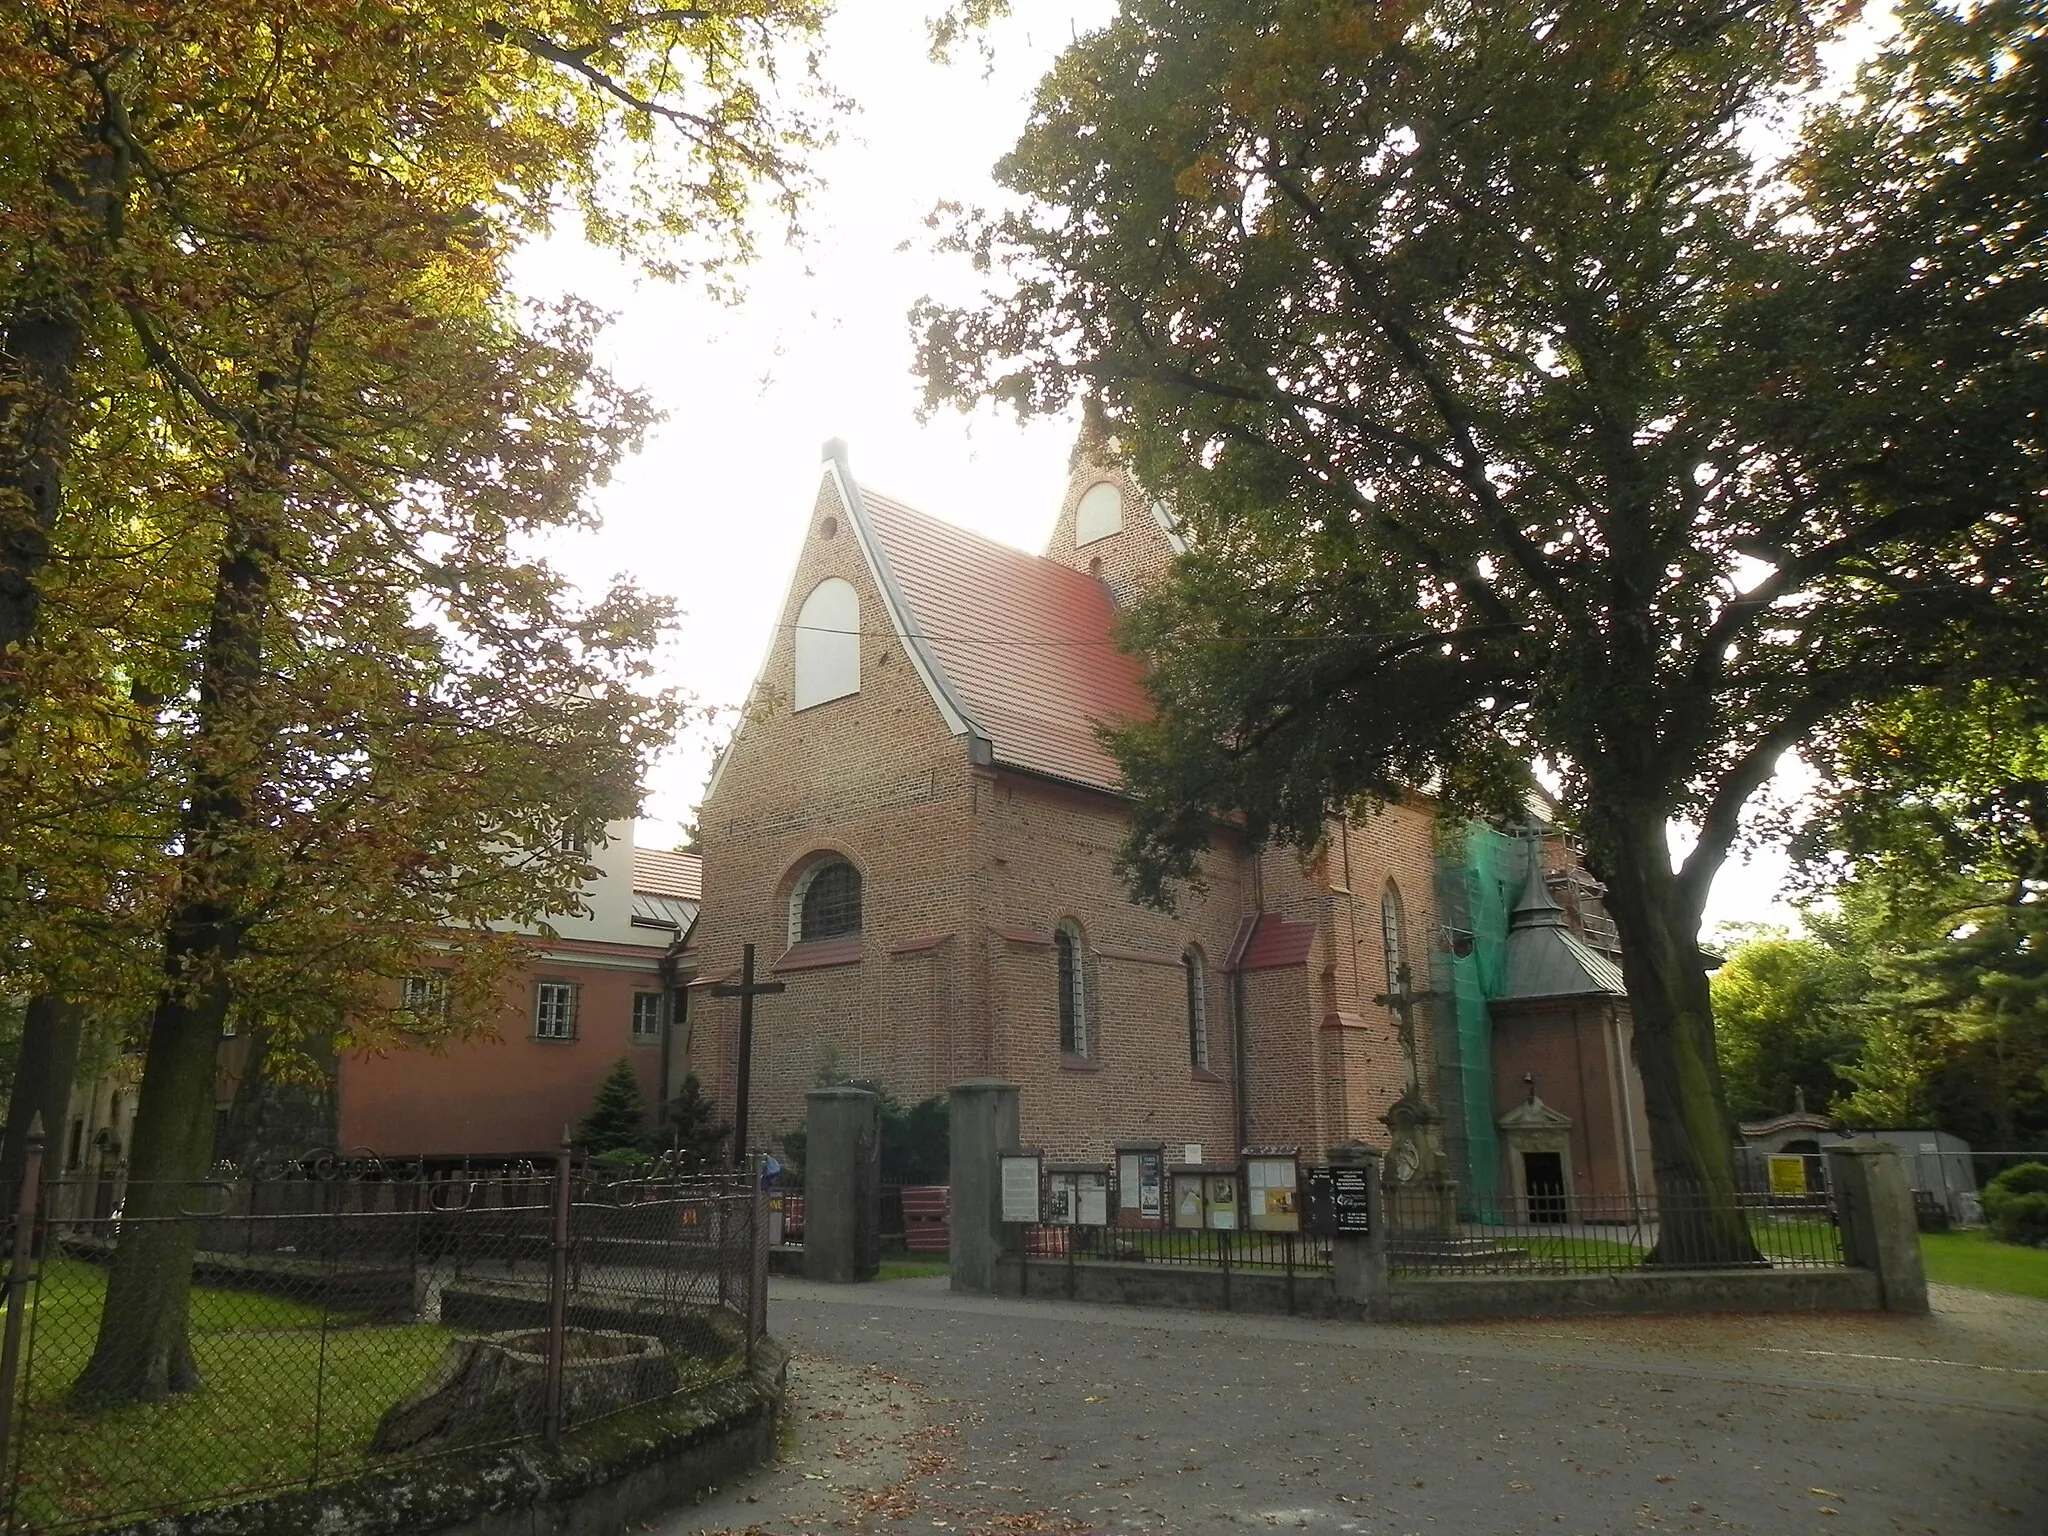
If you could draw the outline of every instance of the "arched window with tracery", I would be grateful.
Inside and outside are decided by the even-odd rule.
[[[1182,958],[1185,977],[1188,1038],[1190,1065],[1196,1069],[1208,1069],[1209,1063],[1208,1009],[1205,959],[1199,947],[1191,945]]]
[[[801,876],[791,894],[789,939],[792,944],[859,933],[862,926],[862,878],[853,864],[841,856],[819,860]]]
[[[1056,931],[1054,941],[1056,962],[1061,1051],[1069,1055],[1086,1056],[1088,1047],[1083,940],[1078,925],[1064,921]]]
[[[1382,915],[1383,963],[1386,995],[1395,995],[1401,988],[1401,973],[1405,958],[1405,923],[1401,896],[1394,882],[1389,880],[1383,892],[1381,905]]]

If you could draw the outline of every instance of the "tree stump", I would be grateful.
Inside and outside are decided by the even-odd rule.
[[[379,1454],[491,1442],[539,1434],[544,1427],[547,1333],[543,1330],[522,1329],[452,1340],[421,1391],[385,1412],[369,1448]],[[570,1424],[667,1395],[675,1389],[675,1375],[662,1340],[645,1335],[572,1328],[564,1332],[563,1424]]]

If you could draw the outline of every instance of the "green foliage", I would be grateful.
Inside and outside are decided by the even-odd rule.
[[[646,1108],[638,1073],[629,1057],[620,1057],[599,1084],[590,1109],[577,1128],[576,1141],[593,1160],[614,1154],[632,1154],[644,1160],[647,1150]]]
[[[721,1118],[717,1105],[705,1092],[697,1073],[691,1072],[685,1077],[675,1098],[670,1101],[667,1114],[668,1129],[676,1147],[690,1163],[702,1166],[721,1162],[732,1127]]]
[[[1864,1036],[1850,1010],[1870,988],[1869,974],[1859,960],[1818,941],[1766,936],[1739,944],[1711,979],[1715,1031],[1729,1109],[1739,1120],[1763,1119],[1790,1111],[1800,1094],[1814,1112],[1824,1112],[1845,1087],[1840,1069],[1860,1056]]]
[[[2002,1172],[1985,1185],[1981,1197],[1991,1230],[2001,1241],[2039,1247],[2048,1247],[2048,1163],[2023,1163]]]
[[[950,1114],[947,1098],[936,1095],[907,1108],[890,1092],[869,1083],[857,1083],[878,1092],[881,1178],[887,1184],[944,1184],[950,1178]],[[779,1140],[785,1164],[798,1182],[803,1178],[807,1148],[807,1129],[801,1125],[783,1133]]]
[[[880,1108],[881,1165],[883,1182],[914,1185],[947,1183],[950,1175],[950,1116],[947,1098],[936,1095],[906,1109],[893,1095],[883,1092]]]
[[[1823,781],[1792,843],[1810,885],[1831,895],[1830,910],[1816,917],[1837,953],[1862,953],[1872,981],[1863,1012],[1864,1050],[1847,1072],[1856,1088],[1843,1109],[1865,1122],[1935,1121],[1980,1146],[2026,1147],[2048,1136],[2048,699],[2035,679],[2023,686],[1999,682],[1914,691],[1828,735],[1811,754]]]
[[[1787,748],[1907,687],[2039,656],[2048,560],[2038,529],[2048,267],[2036,259],[2048,204],[2037,4],[1901,1],[1897,36],[1839,108],[1818,108],[1822,48],[1844,13],[1794,1],[1704,7],[1647,0],[1360,7],[1310,0],[1126,0],[1113,22],[1069,48],[1042,84],[1029,125],[1000,169],[1011,211],[962,217],[954,237],[993,277],[986,304],[917,311],[929,399],[1053,412],[1082,400],[1148,489],[1172,506],[1191,545],[1173,580],[1130,618],[1158,711],[1111,734],[1138,808],[1120,865],[1136,896],[1161,905],[1192,880],[1220,824],[1312,848],[1334,815],[1423,783],[1455,806],[1508,809],[1522,762],[1548,760],[1620,927],[1658,1177],[1732,1192],[1706,981],[1694,955],[1700,913],[1750,800]],[[1737,1262],[1745,1245],[1724,1201],[1700,1255]],[[1666,828],[1676,819],[1699,834],[1674,875]],[[1792,135],[1783,164],[1759,163],[1767,123]]]

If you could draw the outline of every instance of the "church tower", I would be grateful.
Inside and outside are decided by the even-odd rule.
[[[1104,439],[1097,422],[1085,423],[1070,459],[1069,479],[1058,518],[1044,552],[1046,558],[1102,581],[1118,608],[1128,607],[1139,595],[1163,578],[1185,544],[1174,530],[1164,506],[1147,497],[1132,476],[1115,462],[1112,442]]]

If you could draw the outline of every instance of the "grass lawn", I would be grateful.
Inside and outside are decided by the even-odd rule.
[[[1921,1250],[1928,1277],[1932,1281],[1977,1289],[2048,1300],[2048,1251],[2000,1242],[1981,1230],[1921,1234]]]
[[[878,1278],[880,1282],[940,1276],[950,1274],[949,1257],[934,1255],[903,1255],[882,1258]]]
[[[29,1411],[23,1426],[19,1518],[31,1526],[119,1511],[180,1507],[346,1474],[369,1463],[366,1446],[383,1411],[421,1386],[452,1333],[437,1326],[374,1324],[337,1315],[324,1320],[321,1309],[250,1292],[198,1289],[192,1295],[192,1342],[205,1387],[168,1402],[87,1414],[66,1408],[67,1390],[90,1354],[104,1295],[104,1273],[92,1265],[58,1259],[47,1264],[34,1307]]]

